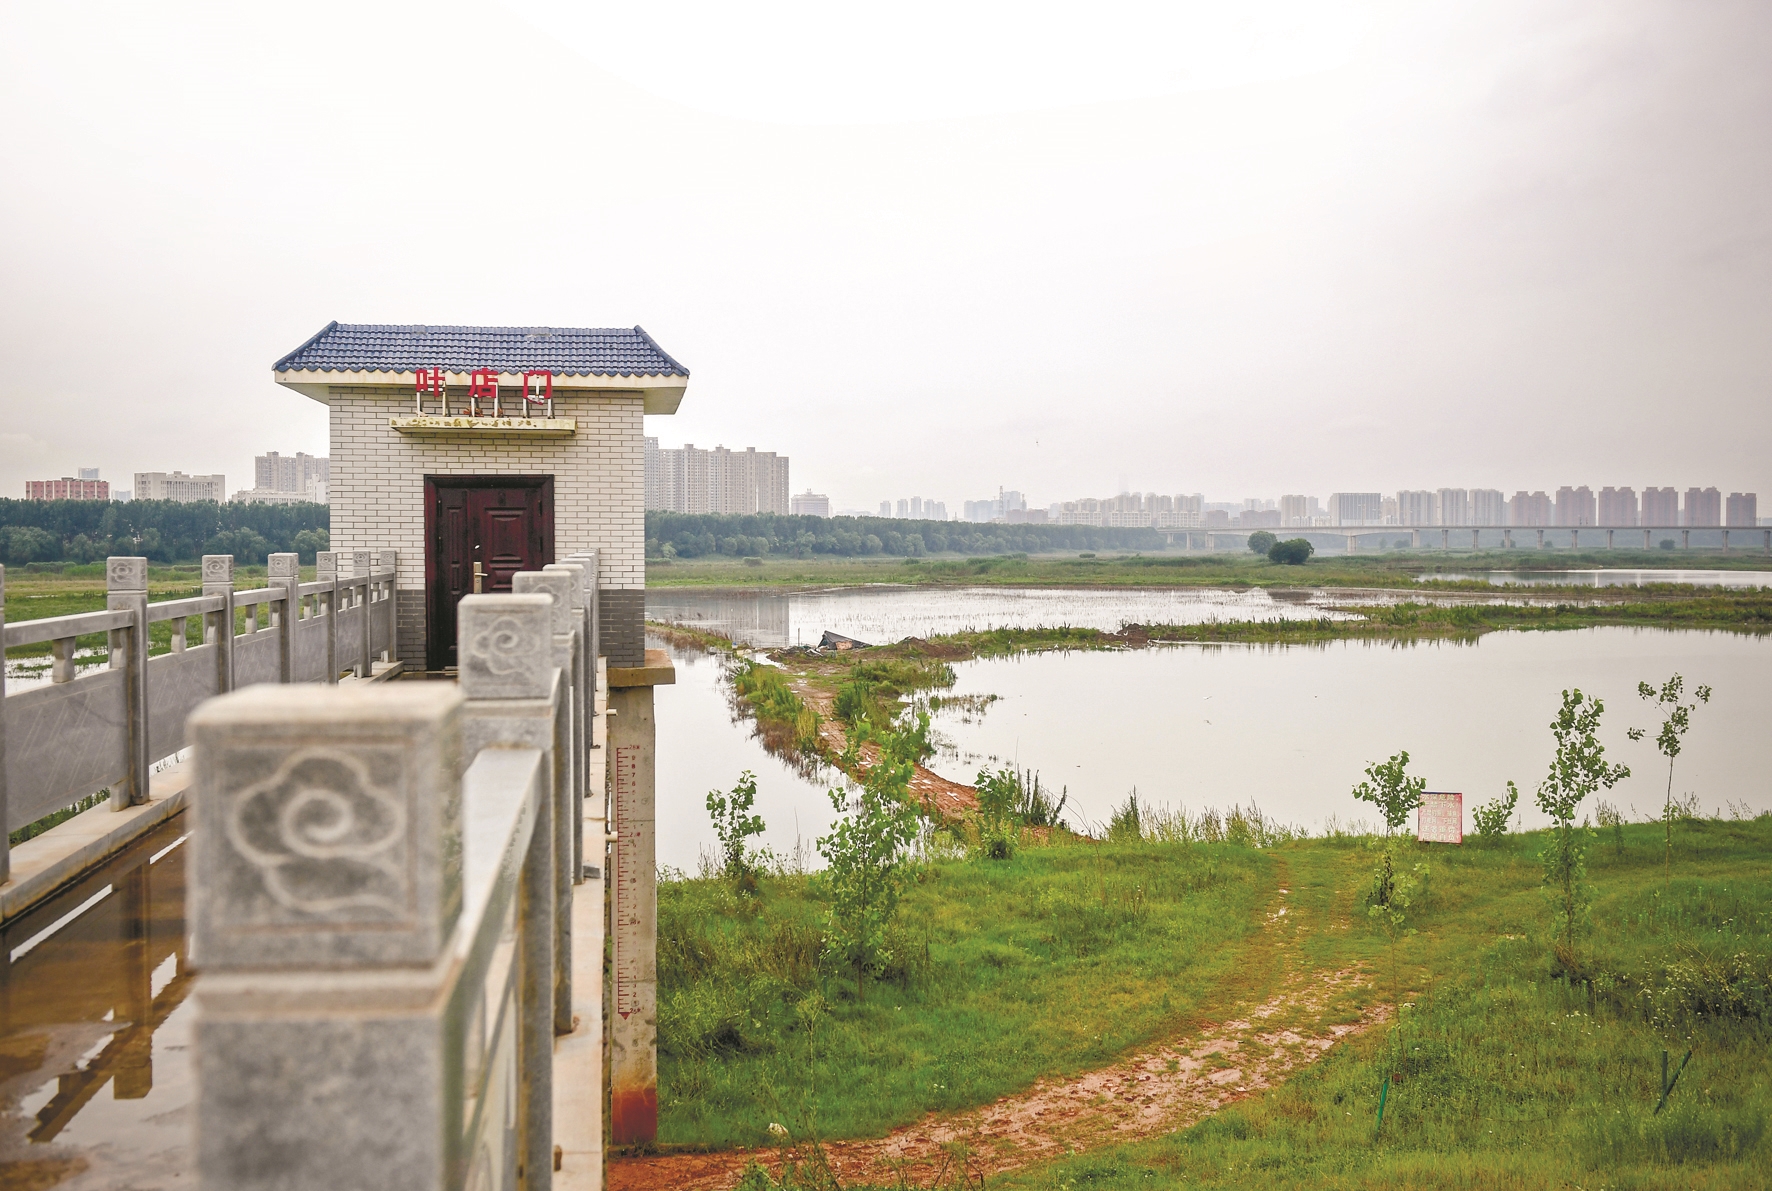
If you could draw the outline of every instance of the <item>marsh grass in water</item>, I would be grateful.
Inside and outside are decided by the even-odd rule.
[[[1002,861],[942,861],[921,865],[884,944],[890,959],[859,1001],[847,966],[831,964],[824,943],[829,921],[825,874],[762,876],[757,897],[738,893],[718,878],[665,881],[659,889],[659,989],[661,1142],[719,1146],[769,1144],[768,1123],[812,1120],[825,1138],[874,1135],[932,1112],[972,1106],[1025,1087],[1039,1076],[1090,1069],[1187,1018],[1234,970],[1238,942],[1255,929],[1272,883],[1269,857],[1249,848],[1143,844],[1029,847]],[[803,1004],[815,996],[823,1006],[810,1059]]]

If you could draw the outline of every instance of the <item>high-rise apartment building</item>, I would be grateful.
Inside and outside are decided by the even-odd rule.
[[[1757,497],[1755,493],[1737,493],[1730,493],[1727,499],[1725,524],[1731,527],[1753,527],[1757,525]]]
[[[1641,498],[1639,524],[1643,526],[1664,527],[1673,527],[1680,524],[1678,493],[1671,487],[1646,487]]]
[[[1309,526],[1312,520],[1312,499],[1302,495],[1282,495],[1279,502],[1279,509],[1283,525],[1288,527]]]
[[[719,446],[710,450],[687,444],[681,449],[660,449],[656,438],[645,439],[645,495],[647,508],[682,513],[752,514],[789,512],[789,458],[751,448],[738,451]]]
[[[1397,524],[1408,526],[1430,526],[1436,524],[1435,509],[1435,493],[1427,490],[1402,490],[1397,493]]]
[[[1512,526],[1542,527],[1554,524],[1554,504],[1543,490],[1530,493],[1522,490],[1516,492],[1509,504],[1508,524]]]
[[[1597,512],[1595,498],[1590,488],[1584,485],[1579,487],[1562,486],[1558,491],[1555,506],[1555,525],[1571,527],[1590,526],[1597,524]]]
[[[97,469],[80,469],[80,478],[67,478],[26,482],[25,499],[36,501],[65,500],[88,500],[107,501],[111,499],[109,482],[97,479]]]
[[[1355,526],[1384,525],[1386,499],[1378,492],[1358,493],[1338,493],[1329,495],[1329,515],[1333,524]]]
[[[883,518],[890,518],[893,512],[892,503],[888,500],[882,500],[879,506],[879,516]]]
[[[1722,503],[1720,491],[1714,487],[1701,489],[1694,487],[1687,490],[1685,497],[1683,525],[1698,527],[1720,526],[1722,522]]]
[[[1608,487],[1602,489],[1598,498],[1598,524],[1605,526],[1629,527],[1638,525],[1638,501],[1634,489],[1627,487]]]
[[[1472,489],[1469,494],[1469,524],[1475,526],[1499,526],[1508,524],[1506,498],[1500,490],[1484,489]]]
[[[298,452],[293,456],[283,456],[273,450],[255,458],[255,480],[253,488],[236,492],[231,500],[238,503],[290,504],[307,502],[329,503],[330,459]]]
[[[225,498],[225,474],[189,475],[178,471],[133,473],[133,491],[135,500],[166,500],[189,503],[207,501],[222,502]]]
[[[1469,523],[1469,494],[1466,489],[1442,488],[1435,492],[1435,524],[1442,526],[1463,526]]]

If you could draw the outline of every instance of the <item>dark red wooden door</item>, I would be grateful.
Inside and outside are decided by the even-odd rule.
[[[480,563],[484,573],[483,592],[511,591],[511,578],[517,571],[537,569],[553,561],[553,507],[552,476],[426,476],[426,487],[427,669],[439,670],[456,665],[456,602],[473,591],[474,562]]]

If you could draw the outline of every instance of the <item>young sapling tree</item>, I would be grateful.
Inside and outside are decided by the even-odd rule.
[[[1513,816],[1518,803],[1519,793],[1515,782],[1508,780],[1506,794],[1474,808],[1472,814],[1479,838],[1486,845],[1497,845],[1507,835],[1507,827]]]
[[[1406,824],[1409,813],[1422,805],[1422,795],[1425,790],[1425,778],[1411,777],[1405,772],[1410,758],[1407,751],[1401,751],[1385,762],[1370,764],[1365,771],[1365,779],[1352,789],[1355,799],[1373,803],[1385,820],[1387,837]]]
[[[1679,810],[1672,797],[1674,762],[1683,749],[1683,737],[1690,729],[1692,713],[1700,703],[1708,705],[1712,692],[1710,686],[1700,685],[1692,691],[1697,703],[1683,703],[1683,677],[1677,672],[1658,688],[1647,682],[1639,682],[1638,693],[1640,698],[1652,704],[1665,717],[1656,738],[1657,749],[1668,759],[1668,781],[1662,816],[1665,834],[1664,885],[1671,885],[1671,828]],[[1640,741],[1648,735],[1647,729],[1633,727],[1627,731],[1631,740]]]
[[[744,772],[729,795],[716,790],[708,792],[706,804],[719,845],[723,875],[739,884],[740,888],[755,891],[755,853],[748,847],[748,841],[766,830],[761,816],[752,813],[756,795],[756,779],[749,770]]]
[[[919,746],[913,735],[882,732],[859,720],[852,728],[841,768],[852,774],[861,774],[857,791],[830,790],[830,799],[839,816],[828,835],[818,838],[816,847],[827,862],[827,876],[832,900],[829,951],[854,968],[858,1001],[864,998],[864,975],[891,960],[886,938],[910,872],[909,848],[918,834],[919,814],[908,793],[913,761],[908,754]],[[865,768],[860,764],[862,744],[874,743],[879,751]]]
[[[1589,895],[1585,879],[1586,838],[1592,832],[1574,825],[1579,803],[1602,788],[1609,789],[1631,773],[1627,766],[1606,764],[1598,732],[1605,704],[1577,690],[1563,690],[1561,708],[1551,726],[1557,749],[1548,774],[1534,795],[1537,805],[1554,823],[1542,856],[1545,883],[1551,891],[1560,939],[1555,948],[1559,959],[1570,969],[1576,968],[1575,938],[1585,918]]]

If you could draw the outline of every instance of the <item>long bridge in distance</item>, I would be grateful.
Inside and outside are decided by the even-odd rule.
[[[1642,549],[1651,549],[1656,535],[1678,533],[1681,549],[1691,549],[1690,535],[1694,532],[1721,534],[1721,548],[1730,550],[1732,533],[1751,541],[1757,538],[1763,551],[1772,556],[1772,526],[1527,526],[1505,525],[1414,526],[1338,525],[1334,526],[1162,528],[1170,545],[1180,540],[1184,549],[1191,549],[1194,536],[1206,538],[1205,550],[1213,549],[1211,538],[1227,536],[1244,538],[1263,531],[1280,538],[1325,536],[1346,537],[1348,554],[1356,552],[1358,539],[1370,536],[1399,536],[1407,532],[1411,538],[1411,548],[1421,549],[1423,534],[1440,533],[1440,549],[1453,550],[1453,534],[1470,533],[1471,550],[1477,550],[1480,534],[1501,533],[1503,549],[1514,549],[1514,533],[1536,533],[1536,547],[1545,548],[1545,534],[1569,533],[1569,549],[1581,549],[1583,535],[1605,534],[1605,549],[1617,548],[1616,535],[1642,533]]]

